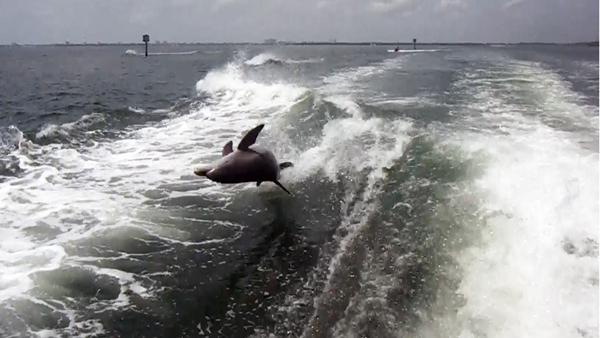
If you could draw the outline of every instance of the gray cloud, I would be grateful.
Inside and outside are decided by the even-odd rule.
[[[163,40],[179,42],[257,42],[270,37],[282,40],[327,40],[335,38],[339,41],[411,41],[414,36],[423,42],[453,42],[462,41],[485,42],[517,42],[521,41],[564,42],[598,40],[598,0],[333,0],[169,0],[0,0],[0,43],[4,44],[13,42],[26,43],[77,42],[140,42],[142,34],[149,33],[152,40]]]

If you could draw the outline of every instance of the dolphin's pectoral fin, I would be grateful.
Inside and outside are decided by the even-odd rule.
[[[233,145],[232,141],[228,141],[223,148],[222,153],[222,155],[223,157],[233,152]]]
[[[238,145],[237,149],[243,151],[247,151],[249,147],[255,143],[258,136],[265,124],[261,124],[249,131],[242,139]]]
[[[261,185],[260,184],[263,182],[261,181],[257,181],[256,185],[257,187]]]
[[[277,185],[286,192],[290,195],[292,194],[277,180],[273,180],[275,181],[271,181]]]
[[[291,162],[281,162],[283,163],[279,163],[279,167],[281,171],[282,170],[288,168],[293,167],[293,163]]]

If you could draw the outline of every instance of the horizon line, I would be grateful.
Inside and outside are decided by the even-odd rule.
[[[362,41],[351,42],[347,41],[290,41],[262,42],[177,42],[161,41],[158,43],[155,42],[147,44],[152,46],[167,45],[408,45],[412,46],[413,42]],[[416,44],[421,45],[506,45],[533,44],[558,45],[568,45],[587,44],[598,45],[599,40],[569,42],[545,42],[533,41],[511,42],[471,42],[467,41],[463,42],[420,42],[417,40]],[[64,41],[66,42],[34,43],[24,43],[12,42],[8,44],[0,44],[0,46],[87,46],[110,45],[146,45],[143,42],[74,42]]]

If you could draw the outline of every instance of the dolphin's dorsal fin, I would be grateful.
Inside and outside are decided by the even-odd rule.
[[[242,151],[246,151],[250,149],[248,148],[255,143],[258,136],[260,132],[263,128],[265,124],[261,124],[249,131],[242,139],[238,145],[237,149]]]
[[[233,152],[232,141],[228,141],[223,148],[222,153],[222,155],[223,157]]]

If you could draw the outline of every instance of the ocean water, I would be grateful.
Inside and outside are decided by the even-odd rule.
[[[386,46],[151,46],[147,60],[141,46],[33,47],[0,47],[0,337],[302,337],[306,338],[481,337],[599,337],[599,288],[598,47],[559,46],[429,46],[390,54]],[[236,146],[244,132],[261,123],[266,123],[257,143],[272,150],[280,162],[291,161],[295,166],[282,172],[281,182],[293,193],[291,197],[272,183],[221,185],[193,175],[194,168],[219,158],[224,143],[232,140]]]

